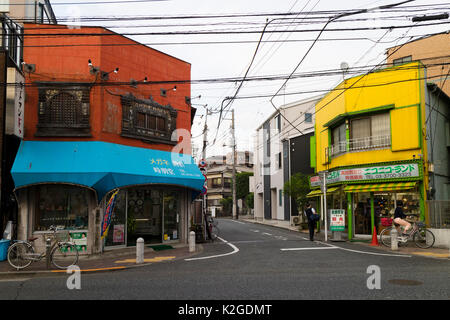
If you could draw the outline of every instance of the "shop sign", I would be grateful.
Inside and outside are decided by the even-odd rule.
[[[344,231],[345,229],[345,210],[343,209],[330,209],[330,230],[333,231]]]
[[[409,164],[400,164],[381,166],[361,168],[344,169],[333,171],[327,174],[326,183],[329,184],[340,182],[348,182],[370,180],[380,180],[404,178],[411,178],[420,177],[419,167],[417,163],[413,163]],[[310,183],[312,187],[316,186],[320,186],[320,180],[319,176],[310,177]]]
[[[81,252],[86,252],[87,250],[87,232],[71,232],[70,235],[71,239],[69,240],[74,243],[77,248],[78,251]]]

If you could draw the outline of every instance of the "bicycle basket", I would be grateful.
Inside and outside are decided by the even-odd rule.
[[[424,221],[419,221],[418,220],[417,225],[419,228],[423,228],[427,226],[426,225]]]
[[[68,241],[70,240],[70,236],[69,231],[65,230],[59,230],[61,231],[57,231],[55,235],[55,239],[58,241]]]
[[[391,226],[393,221],[393,219],[391,218],[381,218],[381,222],[382,226]]]

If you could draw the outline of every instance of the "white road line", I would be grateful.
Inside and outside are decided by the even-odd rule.
[[[282,251],[293,251],[310,250],[318,250],[335,249],[340,249],[337,247],[312,247],[308,248],[289,248],[279,249]]]
[[[325,249],[340,249],[346,251],[357,253],[372,255],[382,256],[403,257],[408,258],[412,257],[411,255],[397,254],[385,254],[372,252],[362,251],[344,248],[336,246],[326,243],[318,241],[314,241],[317,243],[322,244],[328,246],[328,247],[308,248],[293,248],[279,249],[282,251],[297,251],[304,250]]]
[[[238,251],[239,253],[239,248],[225,240],[219,237],[217,238],[219,239],[228,245],[232,248],[233,248],[233,251],[224,254],[208,256],[204,257],[190,258],[184,260],[186,261],[202,260],[214,258],[221,257],[237,253]]]
[[[272,234],[264,232],[261,234],[265,235],[272,236]]]
[[[239,221],[233,220],[229,220],[240,224],[246,224],[246,223]]]

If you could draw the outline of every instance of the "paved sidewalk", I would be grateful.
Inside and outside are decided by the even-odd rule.
[[[414,243],[409,242],[406,246],[399,246],[398,250],[394,251],[387,247],[381,244],[374,246],[371,244],[371,240],[361,240],[357,239],[353,241],[344,240],[345,242],[360,246],[374,248],[387,252],[403,254],[412,255],[434,258],[446,259],[450,259],[450,249],[444,248],[437,248],[433,247],[428,249],[423,249],[416,247]],[[251,219],[240,219],[243,221],[259,224],[263,224],[290,230],[299,232],[304,233],[306,237],[309,237],[309,230],[299,230],[299,226],[291,226],[289,221],[270,220],[266,220],[262,221]],[[322,233],[316,233],[314,238],[315,240],[324,241],[325,235],[322,229]],[[328,235],[328,241],[331,245],[333,242],[331,239],[331,232]]]
[[[201,244],[196,244],[196,252],[192,253],[189,252],[189,246],[185,244],[172,244],[172,248],[158,251],[148,247],[150,245],[145,245],[144,256],[144,264],[136,264],[136,247],[107,250],[102,254],[88,255],[81,255],[77,264],[81,272],[107,272],[139,267],[155,263],[160,263],[182,259],[196,255],[204,250]],[[48,275],[67,272],[64,270],[60,270],[51,265],[51,269],[47,269],[45,258],[41,261],[32,263],[29,267],[18,271],[10,266],[8,261],[0,261],[0,278],[5,278],[23,275]]]

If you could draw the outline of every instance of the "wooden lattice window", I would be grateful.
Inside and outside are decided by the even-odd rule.
[[[89,104],[90,86],[85,84],[74,85],[70,85],[58,83],[38,83],[39,95],[38,122],[36,136],[91,136],[90,132],[89,111]]]
[[[177,111],[169,105],[165,106],[159,104],[153,100],[142,99],[138,99],[131,95],[122,96],[122,130],[121,135],[130,138],[134,138],[153,143],[162,143],[175,145],[177,141],[172,141],[172,134],[176,127]]]

